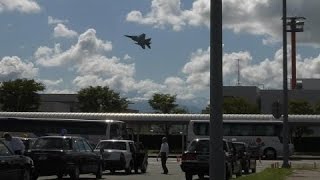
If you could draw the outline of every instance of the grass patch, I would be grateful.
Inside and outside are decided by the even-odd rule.
[[[259,173],[252,174],[247,176],[242,176],[244,177],[237,178],[237,180],[283,180],[288,176],[293,173],[293,171],[290,167],[290,169],[282,168],[268,168]]]

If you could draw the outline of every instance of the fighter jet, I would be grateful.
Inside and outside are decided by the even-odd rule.
[[[140,45],[144,50],[146,45],[150,50],[151,48],[150,46],[151,42],[151,38],[149,38],[145,39],[145,35],[144,33],[138,36],[123,35],[125,36],[132,39],[134,42],[135,40],[135,44]]]

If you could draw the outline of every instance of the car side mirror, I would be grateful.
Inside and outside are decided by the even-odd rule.
[[[104,149],[102,148],[100,148],[100,153],[103,154],[104,153]]]

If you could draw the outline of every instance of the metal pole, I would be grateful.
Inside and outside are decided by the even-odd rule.
[[[292,64],[292,71],[291,88],[292,90],[296,88],[296,33],[297,32],[293,31],[291,33],[291,44],[292,48],[291,52]],[[294,22],[292,26],[294,26],[294,27],[291,27],[291,29],[294,28],[295,30],[295,24],[297,22]],[[296,20],[291,20],[294,21]]]
[[[282,167],[285,168],[289,168],[290,166],[288,161],[289,159],[289,154],[288,135],[288,92],[287,73],[287,36],[286,27],[287,23],[286,0],[283,0],[283,19],[282,17],[283,23],[283,162]]]
[[[221,180],[225,179],[225,155],[223,149],[223,137],[222,114],[222,102],[223,98],[222,87],[222,27],[222,0],[211,0],[210,11],[210,106],[210,160],[210,171],[209,169],[210,180]]]
[[[181,136],[182,143],[181,141],[182,151],[182,155],[184,152],[184,148],[185,150],[184,145],[184,133],[182,131]]]

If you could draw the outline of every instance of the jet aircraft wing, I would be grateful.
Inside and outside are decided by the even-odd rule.
[[[144,49],[145,49],[145,44],[138,44]]]
[[[145,34],[144,33],[140,35],[140,38],[144,40],[145,38]]]

